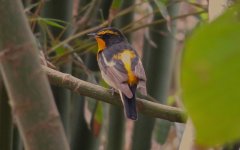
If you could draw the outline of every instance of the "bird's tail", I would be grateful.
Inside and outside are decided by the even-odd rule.
[[[121,97],[123,104],[126,116],[128,118],[132,120],[137,120],[138,117],[136,107],[136,99],[135,94],[136,90],[136,86],[135,85],[133,86],[129,86],[133,94],[133,97],[131,98],[129,98],[126,96],[121,92],[119,93],[121,93]]]

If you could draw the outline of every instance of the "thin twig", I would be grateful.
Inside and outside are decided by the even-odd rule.
[[[90,5],[90,6],[84,14],[82,18],[78,21],[77,20],[77,24],[76,22],[77,26],[81,27],[83,29],[87,24],[89,22],[94,11],[94,8],[96,8],[96,5],[98,1],[97,0],[93,0]]]
[[[63,41],[59,43],[53,47],[48,51],[48,54],[54,51],[55,51],[55,49],[63,45],[68,43],[69,42],[73,40],[90,32],[96,31],[96,30],[101,28],[109,24],[109,21],[104,21],[103,23],[95,27],[82,31],[72,36],[71,36]],[[135,5],[129,7],[119,12],[113,19],[115,19],[124,15],[132,11],[135,7],[144,3],[145,2],[140,2],[142,3],[139,3]]]
[[[56,50],[54,49],[56,49],[65,44],[66,44],[74,39],[75,39],[88,33],[91,32],[95,31],[107,25],[108,23],[108,21],[106,21],[101,24],[97,26],[83,31],[71,36],[68,38],[59,43],[53,47],[48,51],[48,54],[54,51]]]
[[[154,25],[164,23],[168,20],[162,19],[158,20],[157,20],[147,24],[140,25],[137,27],[130,29],[126,30],[125,33],[133,32],[142,28],[144,28]],[[205,11],[197,11],[199,12],[195,12],[182,15],[173,17],[172,16],[171,20],[177,20],[175,19],[185,18],[189,16],[195,15],[203,13],[205,13]]]
[[[83,54],[86,50],[88,52],[89,50],[88,49],[92,47],[94,44],[95,43],[90,42],[89,43],[81,45],[80,47],[72,48],[72,51],[67,51],[60,55],[55,56],[50,58],[49,60],[53,63],[57,63],[63,59],[64,58],[68,56],[68,55],[72,55],[74,53],[79,53]]]
[[[41,0],[39,3],[38,7],[37,7],[35,12],[34,13],[32,17],[35,18],[37,18],[40,13],[40,12],[42,9],[45,3],[46,2]],[[32,31],[34,31],[36,24],[36,22],[33,22],[31,26]]]
[[[182,3],[180,2],[186,3],[193,6],[204,10],[207,11],[207,5],[205,5],[198,3],[184,0],[176,0],[172,2],[168,5],[173,5],[177,3]]]

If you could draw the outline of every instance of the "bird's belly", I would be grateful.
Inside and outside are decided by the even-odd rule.
[[[110,80],[112,79],[108,79],[110,78],[102,71],[101,72],[102,77],[107,84],[115,89],[118,89],[115,84]]]

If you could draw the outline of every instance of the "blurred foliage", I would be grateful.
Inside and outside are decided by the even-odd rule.
[[[111,7],[113,8],[111,9],[119,9],[121,7],[122,3],[123,0],[113,0],[112,3]]]
[[[206,145],[219,145],[240,139],[240,122],[239,118],[240,110],[239,108],[240,104],[239,98],[240,100],[239,88],[240,82],[239,78],[240,74],[240,65],[239,61],[240,55],[240,47],[239,43],[240,37],[240,16],[239,5],[232,7],[223,15],[211,23],[203,25],[196,30],[187,42],[183,59],[182,82],[184,103],[196,129],[197,142]]]

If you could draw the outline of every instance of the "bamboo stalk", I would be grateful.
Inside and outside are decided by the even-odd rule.
[[[37,54],[37,46],[34,38],[29,26],[20,1],[18,0],[0,0],[0,53],[1,62],[0,67],[10,101],[10,105],[23,141],[26,150],[51,150],[55,149],[60,150],[67,150],[69,148],[63,129],[53,98],[45,73],[41,69],[40,63]]]
[[[173,55],[174,40],[171,36],[167,36],[159,33],[164,32],[172,34],[174,31],[169,32],[167,28],[167,23],[162,25],[155,24],[149,28],[150,39],[154,44],[155,46],[148,41],[150,40],[145,39],[143,61],[147,77],[147,85],[148,93],[155,98],[158,99],[161,104],[165,104],[168,96],[172,73]],[[155,125],[160,126],[164,134],[158,135],[162,138],[161,144],[163,144],[167,137],[168,133],[171,123],[166,121],[167,120],[155,120],[152,118],[142,116],[140,120],[135,124],[135,128],[133,138],[134,139],[132,147],[135,150],[143,150],[151,148],[152,140],[151,138],[153,133],[153,129]],[[161,13],[154,13],[153,22],[157,20],[161,20],[161,19],[165,20]],[[154,10],[158,9],[156,4],[153,2],[149,2]],[[145,135],[145,137],[141,136],[137,136],[140,134]],[[150,138],[144,138],[148,136]],[[155,124],[156,121],[159,123]],[[146,67],[151,66],[153,67]]]
[[[71,143],[70,141],[71,149],[74,150],[78,150],[83,149],[85,150],[87,147],[88,139],[86,139],[86,134],[90,133],[86,131],[88,131],[89,130],[86,123],[84,116],[84,106],[85,104],[84,97],[76,93],[72,93],[72,103],[71,119],[71,139],[70,137]],[[78,78],[83,78],[85,74],[81,74],[77,69],[73,69],[73,75],[77,77]],[[76,67],[73,63],[73,68],[77,68]]]
[[[72,21],[72,16],[73,0],[58,0],[58,2],[52,1],[46,2],[43,9],[43,16],[49,18],[51,18],[64,21],[65,22],[71,23]],[[61,88],[57,87],[53,87],[53,92],[55,99],[61,118],[68,140],[69,140],[70,134],[70,119],[69,114],[70,116],[71,98],[71,91]],[[65,39],[70,36],[71,32],[72,32],[72,28],[71,26],[67,26],[63,33],[62,29],[54,28],[55,27],[50,28],[53,33],[54,38],[57,39],[61,34],[63,35],[59,38],[61,39]],[[60,65],[60,71],[63,72],[71,74],[72,70],[72,64],[71,57],[66,55],[65,59],[68,61],[65,63]]]
[[[0,149],[4,150],[8,150],[12,149],[12,144],[13,128],[11,112],[10,107],[8,103],[8,98],[5,89],[2,79],[1,75],[0,74]]]

